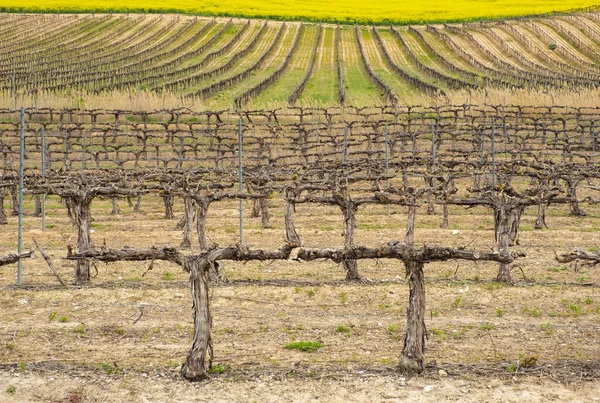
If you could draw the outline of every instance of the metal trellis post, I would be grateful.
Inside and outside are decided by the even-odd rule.
[[[20,136],[20,151],[19,174],[19,199],[18,222],[18,254],[21,255],[22,253],[23,212],[23,194],[24,178],[23,180],[24,172],[24,149],[25,145],[24,136],[25,136],[24,123],[25,108],[21,107]],[[19,257],[17,271],[17,284],[19,287],[22,283],[22,261]]]
[[[243,177],[242,154],[242,146],[243,142],[242,140],[243,134],[242,125],[242,121],[241,116],[238,121],[238,160],[239,168],[238,172],[239,186],[239,192],[242,193],[243,191]],[[243,245],[244,241],[243,234],[243,201],[241,197],[239,200],[239,225],[240,241],[240,245]]]

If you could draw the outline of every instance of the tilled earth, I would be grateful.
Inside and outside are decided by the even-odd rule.
[[[551,206],[548,212],[549,229],[534,231],[535,209],[527,210],[522,220],[520,244],[514,248],[527,254],[513,270],[514,285],[494,283],[497,264],[453,262],[427,264],[427,369],[424,375],[408,379],[397,372],[405,328],[408,291],[402,264],[388,260],[359,262],[363,282],[346,283],[341,267],[331,262],[225,263],[227,281],[212,288],[214,368],[209,381],[194,384],[181,379],[177,373],[192,343],[191,301],[185,272],[172,264],[156,261],[150,271],[148,263],[96,264],[91,287],[61,287],[40,256],[24,261],[23,287],[15,288],[15,265],[0,267],[0,401],[392,401],[396,400],[551,401],[592,401],[600,396],[600,275],[596,268],[568,266],[557,263],[553,254],[579,247],[589,249],[600,245],[600,207],[585,206],[587,217],[570,217],[567,207]],[[94,243],[109,247],[179,245],[182,233],[174,229],[177,220],[164,220],[159,198],[146,197],[140,213],[133,213],[125,201],[120,201],[121,215],[110,216],[111,204],[105,200],[94,201]],[[424,207],[417,217],[416,242],[488,250],[493,246],[493,222],[490,210],[450,208],[450,229],[440,229],[441,215],[426,216]],[[58,199],[50,197],[45,231],[40,230],[40,218],[26,216],[24,241],[28,248],[33,237],[46,249],[65,281],[72,282],[74,263],[63,259],[75,233]],[[335,247],[343,245],[341,216],[337,208],[301,205],[297,210],[296,224],[306,246]],[[403,237],[407,211],[398,208],[370,207],[358,211],[357,244],[372,246]],[[262,229],[258,218],[245,217],[245,243],[251,247],[276,247],[283,243],[282,201],[271,201],[272,229]],[[208,235],[220,246],[237,242],[237,202],[222,202],[212,204],[208,219]],[[14,253],[16,246],[16,217],[10,217],[10,225],[0,227],[0,254]],[[302,352],[284,347],[294,341],[320,341],[323,346],[315,352]]]

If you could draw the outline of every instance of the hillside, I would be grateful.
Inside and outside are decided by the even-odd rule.
[[[0,15],[1,30],[0,91],[6,101],[20,97],[57,96],[80,97],[117,92],[129,94],[157,94],[174,97],[183,104],[204,108],[305,106],[324,105],[376,105],[386,103],[416,103],[448,96],[456,92],[495,89],[550,91],[595,90],[600,86],[600,14],[590,12],[562,16],[482,23],[393,27],[341,26],[321,24],[156,15]]]

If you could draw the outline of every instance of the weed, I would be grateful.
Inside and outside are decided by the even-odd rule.
[[[388,366],[392,364],[393,362],[393,360],[392,359],[388,357],[385,357],[380,360],[382,364]]]
[[[170,272],[166,272],[162,274],[162,279],[166,281],[170,281],[174,279],[174,273]]]
[[[111,363],[109,363],[103,362],[102,364],[101,362],[101,367],[104,372],[109,375],[115,374],[117,371],[117,369],[115,365]]]
[[[306,293],[309,297],[314,297],[316,293],[316,291],[315,290],[311,288],[312,289],[307,290]]]
[[[225,228],[225,232],[229,234],[234,234],[238,232],[238,227],[237,227],[233,225],[226,225]]]
[[[458,297],[454,300],[453,305],[456,309],[457,308],[461,305],[462,297]]]
[[[16,348],[16,344],[12,342],[11,343],[7,343],[6,347],[7,347],[8,350],[14,350]]]
[[[324,346],[321,342],[304,341],[300,341],[298,342],[293,342],[285,345],[285,348],[289,349],[293,349],[306,352],[313,352]]]
[[[48,224],[44,227],[47,229],[53,229],[57,226],[53,224]]]
[[[296,293],[300,293],[301,289],[301,287],[295,286],[294,288],[294,292]]]
[[[338,333],[349,333],[350,331],[351,330],[347,327],[343,325],[338,325],[335,331]]]
[[[17,367],[20,372],[25,372],[27,369],[27,363],[25,362],[19,362]]]
[[[510,362],[506,368],[506,371],[510,373],[512,373],[516,372],[517,369],[517,365],[516,364],[511,362],[511,364]]]
[[[540,325],[540,329],[544,331],[546,334],[551,335],[554,333],[554,327],[551,322],[547,322]]]
[[[83,335],[84,333],[85,335],[85,326],[82,324],[77,326],[72,329],[72,332]]]
[[[227,368],[223,365],[221,364],[217,364],[217,365],[210,368],[209,368],[207,372],[210,373],[217,374],[221,374],[225,372]]]
[[[466,329],[461,329],[460,331],[454,330],[449,334],[450,337],[454,339],[459,339],[463,337],[466,333]]]
[[[446,334],[442,329],[435,328],[431,328],[430,330],[429,328],[429,333],[433,334],[438,337],[443,338],[445,338]]]
[[[68,317],[63,315],[64,316],[59,316],[61,317],[57,320],[62,323],[67,323],[68,321]]]
[[[16,391],[16,387],[12,385],[10,385],[8,386],[6,391],[11,394],[14,394]]]
[[[584,276],[577,276],[576,278],[575,276],[575,281],[580,282],[587,282],[588,280],[588,278]]]
[[[54,311],[56,312],[52,312],[49,316],[49,320],[51,321],[54,321],[58,316],[58,312]]]
[[[500,317],[504,316],[505,312],[505,310],[501,308],[497,308],[496,312],[496,316],[499,317]]]
[[[570,311],[576,316],[580,314],[581,313],[581,309],[578,305],[574,304],[570,304],[569,307]]]
[[[343,291],[339,293],[339,299],[341,303],[346,303],[347,301],[347,296],[346,292]]]
[[[390,324],[387,329],[389,333],[393,333],[392,334],[397,332],[401,329],[400,328],[397,324]]]
[[[528,307],[524,308],[522,312],[526,314],[528,314],[534,317],[538,317],[542,315],[541,314],[537,308],[526,308]]]
[[[438,317],[440,316],[440,312],[438,310],[434,310],[431,314],[432,317]]]
[[[532,368],[536,366],[537,361],[538,357],[537,355],[531,356],[527,356],[520,354],[519,357],[519,361],[520,367],[527,368]]]
[[[494,329],[494,325],[491,323],[486,323],[479,326],[480,331],[481,330],[489,331]]]
[[[566,266],[551,266],[547,269],[552,272],[558,272],[565,271],[569,268]]]
[[[593,299],[590,297],[586,297],[584,301],[585,304],[590,305],[593,303]]]

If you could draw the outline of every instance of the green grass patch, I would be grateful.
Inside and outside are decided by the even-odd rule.
[[[324,346],[321,342],[305,341],[296,341],[298,342],[294,342],[286,344],[284,348],[289,349],[297,350],[305,352],[313,352]]]

